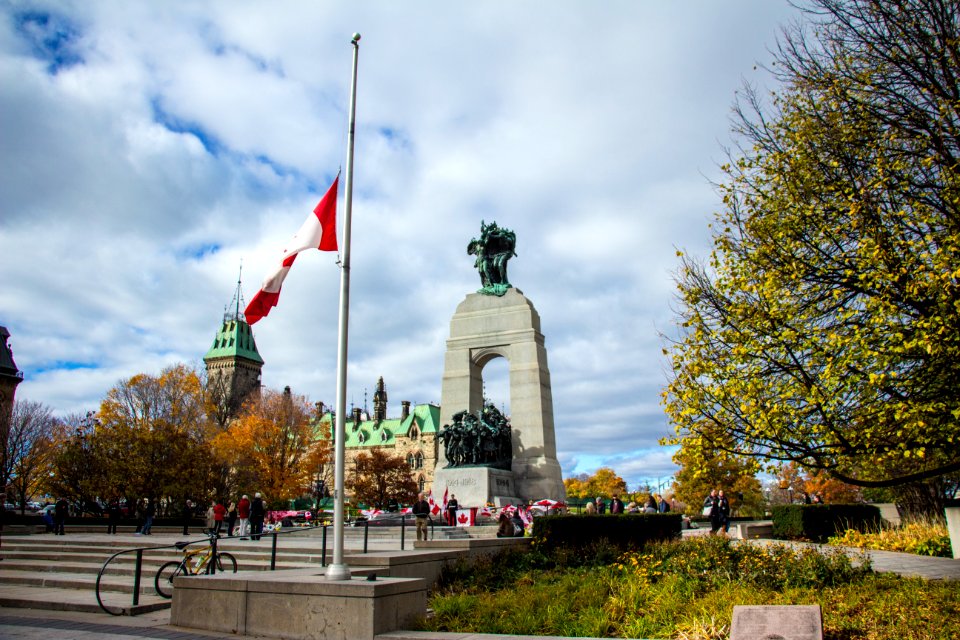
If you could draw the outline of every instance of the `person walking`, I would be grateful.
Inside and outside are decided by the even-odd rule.
[[[239,530],[239,536],[243,539],[248,539],[250,531],[250,508],[251,504],[248,495],[244,494],[237,506],[238,515],[240,523]]]
[[[427,529],[429,521],[430,510],[430,506],[425,497],[424,493],[420,492],[418,495],[418,501],[413,505],[412,512],[416,519],[416,530],[417,540],[427,540]]]
[[[264,521],[266,513],[266,509],[261,494],[257,492],[250,505],[251,540],[259,541],[263,531]]]
[[[219,537],[221,531],[223,527],[224,521],[227,511],[222,502],[223,501],[217,501],[214,506],[214,533]]]
[[[226,516],[227,536],[232,538],[234,535],[234,529],[238,516],[237,506],[235,502],[231,501],[228,507]]]
[[[451,494],[450,498],[447,503],[447,521],[450,526],[457,526],[457,517],[458,503],[455,494]]]
[[[723,490],[718,490],[718,504],[720,519],[719,523],[725,534],[729,532],[730,520],[730,513],[731,513],[729,500],[725,495]]]
[[[69,506],[66,500],[61,496],[55,504],[54,513],[54,535],[65,535],[65,529],[64,527],[68,512]]]
[[[713,489],[705,499],[703,505],[703,515],[710,517],[711,527],[711,534],[715,534],[721,527],[720,502],[717,490]]]

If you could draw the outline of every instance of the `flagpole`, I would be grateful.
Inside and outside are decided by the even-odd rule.
[[[340,308],[339,313],[337,391],[335,425],[335,473],[333,561],[326,569],[326,579],[331,580],[349,580],[352,574],[343,559],[344,533],[345,423],[346,413],[346,373],[349,302],[350,254],[355,118],[357,73],[360,33],[352,35],[353,54],[352,77],[349,116],[345,187],[344,233],[341,260]]]

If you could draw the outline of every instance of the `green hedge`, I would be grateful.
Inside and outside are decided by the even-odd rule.
[[[595,515],[572,515],[539,517],[534,519],[532,534],[535,544],[548,553],[560,549],[583,549],[603,540],[615,547],[625,550],[642,548],[646,542],[667,540],[681,537],[682,514],[667,513],[663,514]]]
[[[772,508],[773,537],[778,539],[805,540],[824,542],[830,537],[849,529],[867,530],[880,528],[881,522],[880,509],[874,505],[858,504],[830,504],[804,505],[780,505]]]

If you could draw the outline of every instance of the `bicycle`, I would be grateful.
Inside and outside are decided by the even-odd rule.
[[[173,589],[173,579],[178,576],[199,575],[203,573],[214,573],[211,568],[216,567],[216,572],[237,572],[237,561],[231,553],[218,551],[216,542],[219,538],[219,534],[207,533],[210,544],[191,550],[186,549],[191,543],[183,541],[175,543],[176,548],[183,551],[184,557],[178,561],[170,561],[162,565],[157,572],[154,583],[157,594],[162,597],[168,599],[172,597]],[[215,556],[215,563],[210,563]]]

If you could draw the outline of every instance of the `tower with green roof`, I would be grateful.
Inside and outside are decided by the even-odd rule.
[[[208,390],[214,403],[219,407],[218,416],[223,426],[238,413],[244,401],[252,394],[258,394],[261,386],[261,372],[264,362],[257,349],[251,326],[245,320],[241,311],[242,305],[241,281],[238,279],[236,292],[233,299],[224,314],[222,324],[214,339],[213,344],[203,358],[206,368],[208,380]]]

